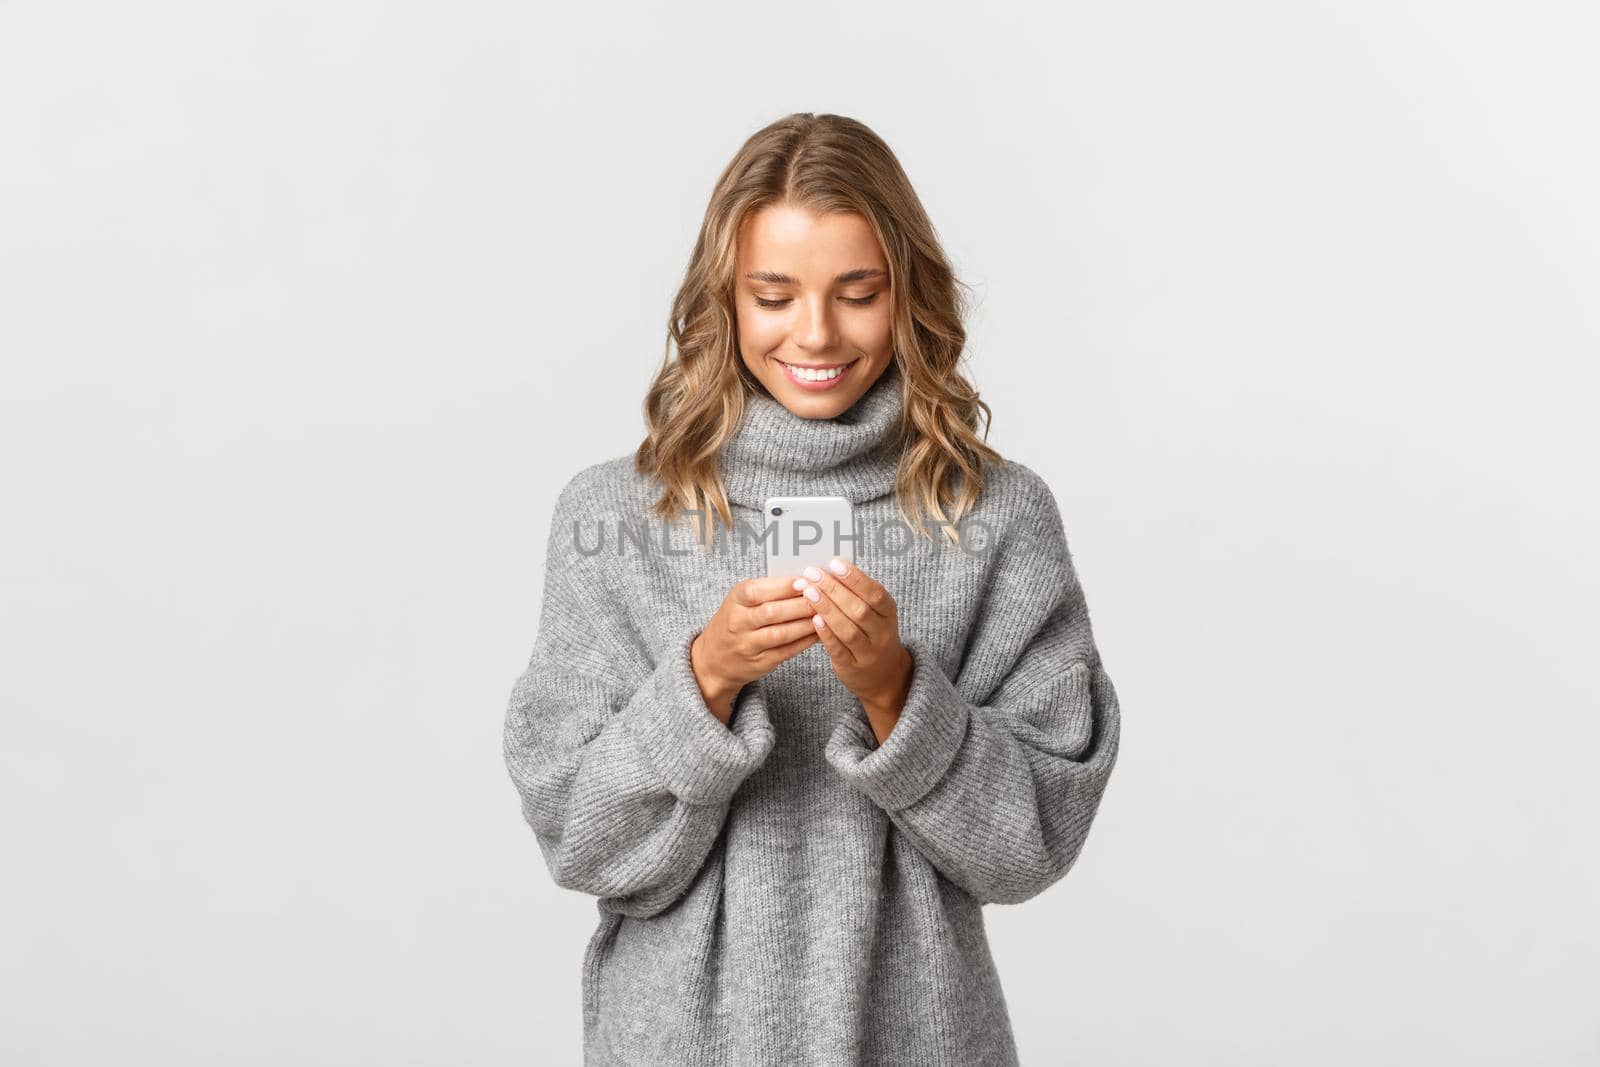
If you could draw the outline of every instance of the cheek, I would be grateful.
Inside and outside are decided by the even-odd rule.
[[[740,307],[735,314],[740,337],[741,348],[752,354],[760,355],[782,344],[786,335],[781,315],[760,312],[757,308]]]
[[[859,314],[847,321],[846,337],[851,346],[867,352],[880,352],[892,347],[892,325],[890,311],[886,308],[880,311],[875,309],[873,314]]]

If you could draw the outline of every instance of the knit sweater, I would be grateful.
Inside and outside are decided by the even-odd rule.
[[[769,495],[846,495],[856,507],[856,563],[894,597],[913,672],[902,714],[879,746],[859,700],[834,676],[826,648],[816,643],[740,691],[726,726],[706,707],[691,666],[689,645],[738,580],[765,575],[764,545],[720,532],[711,553],[646,509],[662,490],[624,455],[583,468],[559,491],[547,545],[544,593],[531,658],[513,688],[504,726],[504,760],[554,882],[597,898],[599,920],[581,964],[585,1064],[662,1065],[1004,1065],[1018,1062],[1008,1009],[986,937],[982,906],[1027,901],[1063,877],[1079,857],[1117,756],[1120,718],[1117,696],[1098,654],[1054,495],[1036,472],[1011,459],[991,466],[962,548],[914,536],[893,509],[902,382],[893,365],[849,410],[830,420],[803,420],[766,395],[755,396],[719,461],[734,517],[759,533]]]

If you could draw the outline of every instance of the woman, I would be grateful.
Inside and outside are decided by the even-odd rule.
[[[793,114],[754,134],[720,176],[671,319],[669,352],[645,403],[649,435],[636,452],[581,469],[560,492],[550,532],[539,636],[507,709],[504,756],[545,860],[557,884],[596,896],[600,920],[582,962],[585,1062],[608,1064],[1015,1064],[1017,1057],[1006,1004],[984,933],[983,904],[1024,902],[1063,877],[1079,855],[1117,755],[1120,716],[1115,691],[1101,663],[1053,494],[1034,471],[991,450],[975,432],[984,404],[956,367],[965,341],[956,281],[911,185],[889,148],[863,124],[836,115]],[[855,507],[858,561],[791,581],[765,577],[762,531],[764,499],[778,495],[846,495]]]

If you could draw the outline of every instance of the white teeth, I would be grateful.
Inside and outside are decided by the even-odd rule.
[[[824,381],[833,379],[843,372],[844,368],[842,367],[819,371],[784,364],[784,366],[793,372],[795,376],[807,381]]]

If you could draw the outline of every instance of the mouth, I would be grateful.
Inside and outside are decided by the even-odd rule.
[[[815,366],[786,363],[776,359],[787,378],[796,385],[809,391],[825,391],[835,387],[849,375],[856,361]]]

